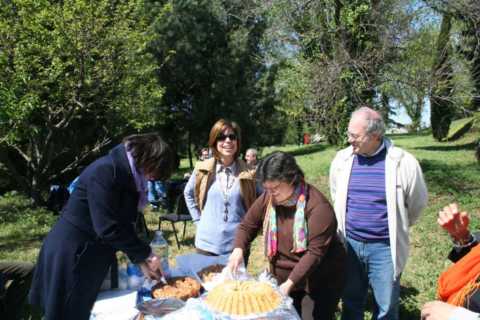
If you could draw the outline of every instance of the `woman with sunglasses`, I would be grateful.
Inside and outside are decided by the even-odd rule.
[[[269,270],[276,278],[283,294],[292,297],[294,306],[300,316],[303,298],[308,294],[313,301],[313,319],[333,319],[343,286],[346,255],[345,249],[336,235],[337,224],[333,209],[323,194],[318,190],[304,181],[304,175],[292,155],[282,152],[275,152],[261,161],[256,171],[257,179],[261,181],[265,192],[256,200],[245,216],[237,231],[234,243],[234,249],[229,259],[228,267],[234,274],[243,261],[244,252],[259,232],[263,230],[265,245],[265,254],[269,264]]]
[[[186,186],[184,192],[186,203],[190,213],[197,227],[195,239],[195,245],[198,253],[213,256],[230,254],[233,248],[233,240],[236,229],[248,209],[256,198],[255,177],[254,171],[249,170],[245,162],[239,158],[241,145],[240,128],[235,122],[220,119],[211,128],[208,145],[213,152],[213,157],[204,161],[198,162],[195,169]]]

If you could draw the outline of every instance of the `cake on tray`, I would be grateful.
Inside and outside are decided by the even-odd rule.
[[[244,281],[238,281],[230,280],[218,285],[210,291],[205,300],[205,302],[212,310],[231,315],[243,316],[247,315],[268,313],[278,308],[282,300],[281,296],[272,286],[267,283],[250,280]]]
[[[177,298],[185,301],[190,298],[199,296],[201,287],[198,281],[190,277],[176,277],[167,280],[167,284],[160,283],[152,288],[152,296],[159,299],[164,298]]]

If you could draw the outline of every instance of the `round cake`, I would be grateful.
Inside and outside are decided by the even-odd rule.
[[[248,280],[250,281],[227,281],[217,286],[210,291],[205,301],[208,306],[213,310],[231,315],[237,315],[241,316],[253,314],[260,314],[272,311],[278,307],[282,301],[280,294],[273,289],[273,287],[266,283]]]
[[[158,284],[152,288],[152,296],[155,298],[177,298],[185,301],[190,298],[199,296],[201,287],[199,282],[192,278],[188,277],[181,277],[177,278],[172,278],[167,280],[167,284]]]

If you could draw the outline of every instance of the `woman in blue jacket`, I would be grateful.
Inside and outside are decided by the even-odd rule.
[[[116,251],[123,251],[133,263],[137,263],[148,278],[160,278],[159,258],[152,253],[149,245],[141,241],[135,233],[134,226],[138,213],[147,204],[146,183],[148,179],[162,180],[167,178],[173,170],[175,157],[170,147],[156,134],[130,135],[120,144],[111,150],[109,154],[95,161],[83,171],[61,217],[44,240],[33,279],[29,297],[31,303],[41,307],[45,314],[45,319],[89,319],[90,312],[107,271],[114,260]]]

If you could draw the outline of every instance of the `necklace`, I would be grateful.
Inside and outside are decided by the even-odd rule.
[[[223,218],[224,222],[228,222],[228,208],[230,204],[229,203],[229,195],[230,191],[234,184],[235,180],[235,176],[232,175],[232,171],[229,167],[225,167],[224,170],[224,175],[220,175],[220,184],[224,202],[224,213]],[[224,181],[224,177],[225,179],[227,181]]]

